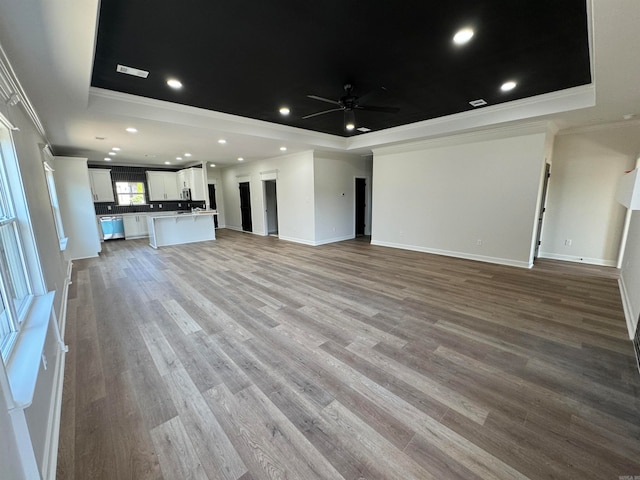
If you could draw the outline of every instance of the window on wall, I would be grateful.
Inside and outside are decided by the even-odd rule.
[[[54,221],[61,251],[66,249],[67,239],[64,234],[64,229],[61,216],[60,211],[54,177],[53,173],[53,169],[49,163],[45,161],[44,164],[46,181],[47,183]]]
[[[142,205],[146,204],[144,182],[138,182],[116,181],[116,190],[118,198],[118,205],[124,206],[129,205]]]
[[[0,351],[3,359],[7,358],[16,339],[20,326],[26,315],[33,296],[22,244],[19,227],[8,181],[5,160],[2,150],[0,150],[0,303]]]

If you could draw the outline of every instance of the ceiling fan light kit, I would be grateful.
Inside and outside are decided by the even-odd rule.
[[[345,94],[337,100],[333,100],[323,97],[315,95],[307,95],[307,97],[316,100],[335,105],[335,108],[321,111],[301,117],[307,119],[333,112],[340,111],[344,111],[345,130],[352,132],[355,128],[355,109],[359,110],[384,113],[397,113],[400,109],[396,107],[365,105],[359,103],[360,99],[366,97],[366,95],[360,97],[353,94],[354,88],[352,84],[348,83],[343,86]]]

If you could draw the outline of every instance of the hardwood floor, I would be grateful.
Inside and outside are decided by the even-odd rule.
[[[152,250],[144,240],[106,242],[100,258],[75,262],[69,297],[66,339],[68,346],[57,479],[354,479],[612,479],[640,474],[640,381],[622,311],[615,270],[545,261],[528,270],[372,246],[361,239],[318,247],[312,247],[220,229],[216,241]]]

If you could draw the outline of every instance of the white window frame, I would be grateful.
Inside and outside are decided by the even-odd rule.
[[[121,181],[117,181],[115,182],[117,201],[118,206],[130,206],[147,205],[147,192],[145,182],[141,181],[130,181],[125,180]],[[120,193],[117,187],[119,183],[134,184],[142,184],[143,192],[129,193]],[[142,195],[143,203],[120,203],[120,196],[127,196],[132,197],[133,196]]]
[[[68,238],[65,237],[64,228],[59,205],[54,175],[53,176],[54,169],[51,165],[50,161],[53,157],[49,151],[48,147],[43,148],[44,159],[43,163],[50,200],[54,222],[58,238],[60,249],[62,252],[66,249]]]

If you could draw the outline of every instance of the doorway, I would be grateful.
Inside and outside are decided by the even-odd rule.
[[[366,178],[355,178],[355,233],[356,237],[365,235],[365,230],[366,226],[365,222],[366,214]]]
[[[245,231],[252,232],[251,206],[250,195],[250,182],[239,182],[240,198],[240,206],[241,212],[242,230]]]
[[[534,260],[538,258],[541,241],[541,235],[542,231],[543,219],[546,208],[545,208],[548,186],[550,175],[550,164],[545,162],[545,173],[544,175],[540,206],[538,219],[536,240],[534,252]]]
[[[213,184],[208,184],[208,192],[210,209],[215,210],[217,210],[216,196],[216,192],[215,185]],[[214,221],[214,227],[218,229],[218,215],[213,215]]]
[[[277,200],[276,180],[265,180],[263,183],[265,214],[265,231],[266,235],[271,235],[278,236],[278,223]]]

